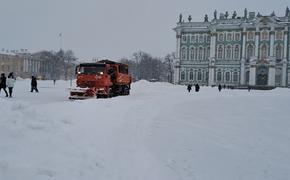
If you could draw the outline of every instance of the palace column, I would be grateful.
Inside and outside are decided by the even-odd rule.
[[[257,60],[259,56],[258,52],[259,54],[259,39],[260,35],[259,37],[260,33],[258,28],[256,28],[255,37],[255,56]]]
[[[246,52],[246,37],[247,31],[246,33],[246,28],[244,28],[242,34],[242,55],[241,62],[240,77],[240,84],[243,85],[245,84],[245,62],[246,56],[245,58]]]
[[[253,86],[256,85],[256,60],[251,60],[250,63],[250,74],[249,81],[249,85]]]
[[[270,36],[270,58],[273,58],[274,54],[274,36],[275,34],[274,27],[271,27]]]
[[[284,33],[284,44],[283,57],[282,64],[283,62],[282,69],[282,84],[280,85],[285,86],[286,86],[287,76],[287,52],[288,36],[288,29],[286,26]]]
[[[211,33],[210,51],[209,68],[209,74],[208,85],[214,85],[214,70],[215,62],[216,46],[216,38],[217,34],[214,29]]]
[[[176,56],[174,60],[174,84],[178,84],[179,82],[179,78],[180,72],[179,74],[180,64],[180,53],[181,37],[181,31],[177,31],[176,34],[176,41],[177,39],[176,46]]]
[[[270,36],[270,51],[269,56],[270,54],[269,59],[269,68],[268,81],[268,85],[271,86],[275,86],[275,81],[276,69],[275,65],[276,67],[276,62],[274,61],[276,61],[274,57],[274,36],[275,34],[274,27],[271,27]]]

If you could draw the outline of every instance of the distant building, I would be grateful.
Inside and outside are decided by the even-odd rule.
[[[3,51],[3,49],[1,53],[0,51],[0,72],[3,73],[8,74],[12,71],[16,77],[28,78],[32,75],[38,76],[40,78],[50,78],[46,76],[48,76],[48,72],[46,71],[47,65],[44,61],[40,59],[36,56],[26,52],[27,53],[19,53],[15,51],[11,52],[12,51]]]
[[[250,85],[273,86],[290,86],[290,64],[289,60],[290,54],[290,45],[289,41],[290,33],[290,15],[288,6],[284,17],[277,17],[274,12],[268,16],[263,16],[258,13],[257,15],[253,12],[248,13],[246,8],[242,17],[238,17],[235,12],[230,18],[228,13],[221,13],[218,19],[216,10],[214,13],[214,19],[209,21],[206,14],[203,22],[191,22],[191,17],[188,18],[188,22],[184,22],[180,14],[179,21],[174,29],[176,33],[177,43],[175,66],[175,83],[180,84],[198,83],[208,85],[224,84],[231,85]]]

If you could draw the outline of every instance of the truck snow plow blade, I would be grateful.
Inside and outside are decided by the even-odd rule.
[[[96,98],[95,92],[91,89],[87,88],[79,88],[77,89],[70,89],[70,95],[69,99],[76,100],[80,99],[79,100],[85,99]]]

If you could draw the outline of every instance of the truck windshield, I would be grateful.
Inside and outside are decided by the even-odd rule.
[[[80,66],[78,72],[80,74],[102,74],[104,71],[105,70],[105,66],[103,65],[93,65],[91,66]]]

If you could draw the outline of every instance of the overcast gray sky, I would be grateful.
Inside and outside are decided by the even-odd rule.
[[[202,21],[205,13],[209,15],[209,19],[212,19],[214,10],[217,9],[218,13],[228,11],[232,14],[235,9],[241,17],[245,7],[250,11],[259,11],[262,15],[269,14],[274,10],[278,16],[284,16],[286,6],[290,6],[290,0],[243,0],[239,1],[227,0],[218,0],[214,1],[206,0],[0,0],[0,48],[11,49],[54,50],[58,50],[62,44],[62,49],[70,49],[74,51],[77,57],[82,60],[89,60],[93,58],[109,58],[113,60],[123,57],[130,57],[132,53],[141,50],[149,53],[155,56],[161,57],[175,50],[175,34],[173,30],[177,22],[179,13],[182,13],[186,19],[190,13],[194,21]],[[59,33],[62,33],[62,43],[60,43]]]

